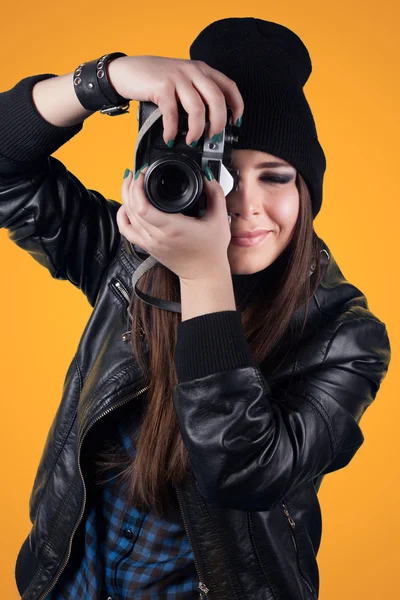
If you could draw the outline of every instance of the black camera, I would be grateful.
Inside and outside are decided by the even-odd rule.
[[[204,169],[207,165],[223,189],[225,197],[232,190],[237,191],[239,171],[231,168],[232,152],[232,144],[239,139],[233,135],[233,129],[238,130],[232,123],[232,111],[227,105],[227,125],[216,143],[208,137],[209,123],[208,105],[204,106],[206,110],[205,129],[195,148],[188,146],[185,139],[188,131],[188,115],[180,102],[178,102],[178,131],[173,148],[169,148],[162,137],[163,129],[162,114],[157,104],[149,101],[139,102],[137,117],[139,130],[135,153],[134,172],[147,162],[149,167],[144,175],[144,189],[149,202],[161,211],[169,213],[181,213],[187,216],[200,217],[206,215],[207,203],[204,188]]]

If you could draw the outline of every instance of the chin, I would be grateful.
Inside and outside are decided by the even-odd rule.
[[[266,245],[267,238],[257,246],[251,247],[241,247],[230,244],[228,247],[228,260],[233,274],[252,274],[263,270],[272,265],[285,248],[278,248],[273,245]]]
[[[229,251],[228,253],[228,259],[230,266],[232,274],[240,275],[251,274],[262,271],[271,265],[275,261],[276,257],[272,257],[268,260],[265,256],[259,257],[254,257],[242,258],[235,256],[235,258],[229,256]]]

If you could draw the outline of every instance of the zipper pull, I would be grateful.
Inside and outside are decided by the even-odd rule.
[[[200,591],[200,597],[208,599],[210,597],[208,596],[209,590],[205,584],[201,582],[199,582],[198,588]]]
[[[132,330],[129,330],[127,331],[121,335],[121,338],[123,341],[127,341],[131,338]],[[144,339],[145,335],[145,333],[143,328],[141,324],[140,325],[140,330],[141,338]]]
[[[286,516],[287,517],[291,527],[294,529],[295,527],[295,522],[290,515],[286,506],[282,500],[282,504],[284,512]]]

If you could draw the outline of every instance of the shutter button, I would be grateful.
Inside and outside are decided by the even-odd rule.
[[[124,535],[127,539],[131,539],[133,536],[132,530],[130,529],[125,529],[124,531]]]

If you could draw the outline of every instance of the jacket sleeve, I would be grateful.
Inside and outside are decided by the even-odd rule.
[[[209,374],[203,377],[178,383],[173,389],[173,401],[184,442],[189,454],[192,470],[202,495],[209,501],[228,508],[249,511],[269,510],[294,488],[315,478],[346,466],[365,440],[358,423],[363,413],[372,402],[387,371],[390,359],[390,345],[385,324],[373,317],[357,317],[349,310],[339,321],[328,339],[319,332],[319,343],[313,347],[317,363],[311,368],[304,366],[302,378],[282,397],[273,394],[259,367],[253,364]],[[190,319],[180,324],[189,326]]]
[[[116,214],[121,205],[116,200],[108,200],[97,191],[87,189],[59,160],[49,155],[82,129],[83,123],[69,127],[57,127],[46,121],[36,109],[32,97],[32,87],[36,82],[56,75],[47,74],[25,78],[10,90],[0,93],[0,226],[8,230],[9,239],[26,251],[39,263],[47,268],[53,278],[68,280],[85,294],[90,304],[94,306],[103,274],[115,255],[121,238],[116,219]]]

